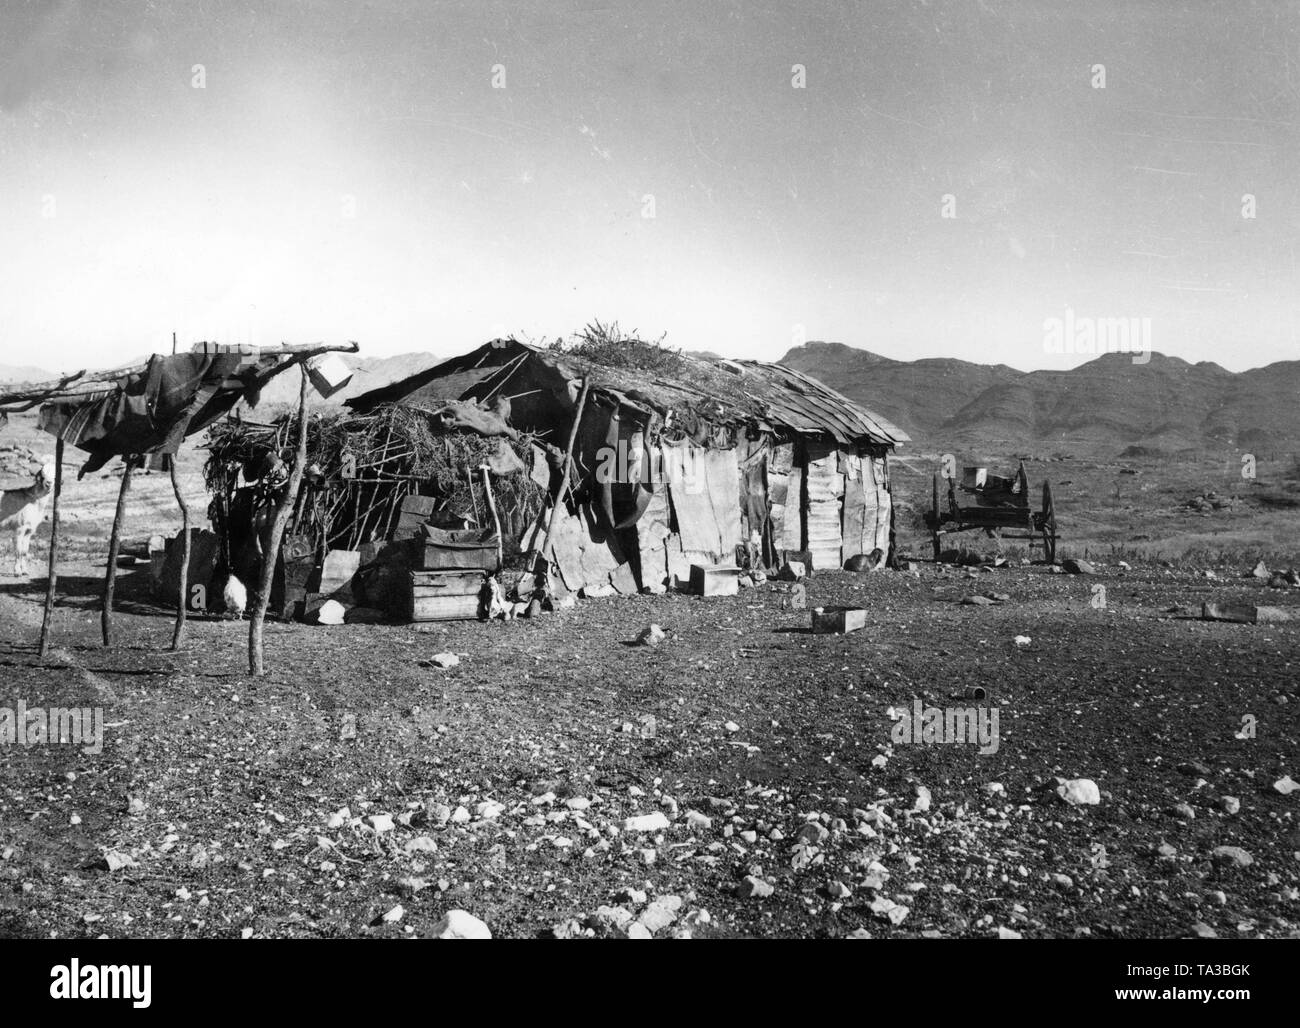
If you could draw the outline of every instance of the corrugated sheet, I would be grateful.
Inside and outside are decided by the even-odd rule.
[[[908,441],[907,435],[891,423],[811,377],[781,365],[755,361],[706,359],[682,355],[683,372],[671,379],[630,368],[610,368],[566,354],[560,354],[513,340],[495,340],[472,352],[347,402],[354,409],[365,409],[377,402],[402,402],[403,397],[429,385],[433,379],[483,368],[500,368],[477,387],[487,394],[512,394],[516,382],[529,376],[525,366],[532,360],[571,382],[587,374],[594,389],[640,414],[690,406],[712,422],[806,435],[828,434],[839,446],[888,445]]]

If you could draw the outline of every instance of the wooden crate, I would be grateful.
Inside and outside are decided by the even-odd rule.
[[[830,608],[817,608],[812,613],[812,629],[815,634],[844,634],[865,628],[867,611],[860,608],[832,607]]]
[[[704,596],[715,596],[738,595],[741,568],[727,565],[704,565],[692,564],[690,570],[690,591],[694,594]]]
[[[423,539],[418,542],[420,546],[420,567],[425,570],[475,570],[494,571],[499,570],[498,551],[498,540],[494,531],[473,529],[461,531],[440,530],[431,526],[424,526],[422,530]]]
[[[414,622],[478,618],[480,608],[480,596],[485,578],[479,570],[462,571],[413,571],[409,573],[410,587],[406,615]]]

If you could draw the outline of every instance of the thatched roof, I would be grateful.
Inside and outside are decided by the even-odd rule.
[[[513,340],[494,340],[466,354],[346,402],[354,410],[365,411],[385,403],[432,405],[446,398],[449,381],[464,389],[460,397],[488,402],[497,397],[528,396],[525,386],[571,408],[581,379],[587,376],[592,392],[615,404],[648,415],[669,416],[672,412],[688,410],[718,425],[742,425],[785,435],[829,435],[842,445],[891,446],[909,439],[901,429],[815,379],[779,364],[673,354],[669,371],[624,366],[614,367],[561,351],[544,349]]]

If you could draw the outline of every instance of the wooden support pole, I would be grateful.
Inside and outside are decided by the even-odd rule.
[[[41,659],[45,658],[48,652],[50,628],[55,600],[57,581],[57,552],[60,521],[60,501],[62,485],[62,472],[64,449],[64,439],[60,437],[56,439],[55,458],[55,478],[53,486],[51,522],[51,533],[49,547],[47,587],[42,625],[39,639],[38,654]]]
[[[553,501],[553,506],[540,552],[543,559],[537,573],[542,574],[548,569],[553,546],[554,531],[557,524],[559,511],[568,487],[572,464],[573,452],[589,389],[589,378],[584,375],[575,411],[574,417],[566,447],[561,480]]]
[[[497,508],[490,480],[490,469],[487,464],[483,464],[478,467],[481,474],[487,505],[491,515],[497,542],[498,572],[502,571],[504,567],[504,561],[502,527]]]
[[[170,456],[170,477],[175,496],[182,515],[182,527],[181,538],[182,544],[179,580],[179,593],[177,611],[171,647],[173,651],[180,649],[184,638],[186,623],[188,599],[188,574],[191,548],[189,507],[184,497],[180,486],[177,469],[179,454]]]
[[[126,502],[136,458],[128,453],[124,458],[124,468],[111,532],[103,593],[101,618],[102,641],[104,646],[110,646],[112,642],[112,617],[117,563],[120,550],[122,524],[124,520]]]
[[[298,412],[298,435],[297,448],[286,492],[278,503],[268,542],[264,550],[255,607],[250,621],[249,638],[249,670],[255,677],[265,674],[263,642],[263,628],[286,524],[294,507],[305,470],[307,454],[307,420],[308,372],[304,364],[300,369],[301,376]]]
[[[477,498],[474,489],[473,473],[469,467],[465,468],[470,497],[475,516],[475,523],[479,528],[483,528],[481,514]]]

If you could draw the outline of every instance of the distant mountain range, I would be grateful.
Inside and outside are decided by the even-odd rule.
[[[34,383],[47,381],[57,378],[55,374],[38,367],[27,365],[18,365],[0,364],[0,383],[13,384]]]
[[[810,342],[787,352],[779,362],[819,379],[903,428],[914,440],[909,448],[977,447],[1043,455],[1060,451],[1105,456],[1221,451],[1275,454],[1300,451],[1300,361],[1285,361],[1235,374],[1209,361],[1195,364],[1153,352],[1147,364],[1134,364],[1129,353],[1109,353],[1068,371],[1020,371],[1002,364],[988,365],[950,358],[899,361],[837,342]],[[327,402],[334,404],[430,367],[442,359],[424,351],[379,358],[341,357],[355,370],[351,382]],[[285,373],[268,385],[257,408],[262,414],[297,401],[297,375]],[[0,365],[0,382],[44,381],[57,376],[38,367]]]
[[[913,447],[978,446],[1039,453],[1058,450],[1103,455],[1233,450],[1267,454],[1300,451],[1300,361],[1285,361],[1235,374],[1209,361],[1195,364],[1153,352],[1147,364],[1134,364],[1130,353],[1109,353],[1068,371],[1022,372],[1004,365],[987,365],[943,357],[901,362],[837,342],[811,342],[789,351],[779,362],[819,379],[899,425],[913,437]]]

